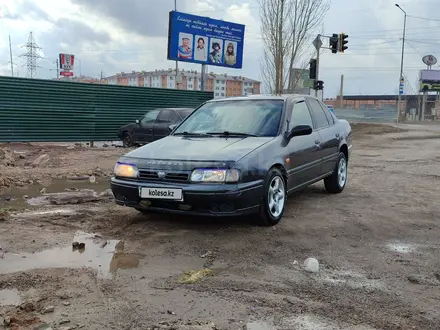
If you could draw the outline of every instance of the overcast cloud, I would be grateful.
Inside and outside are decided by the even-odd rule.
[[[176,63],[166,60],[168,12],[174,9],[174,0],[2,0],[0,4],[0,74],[10,75],[8,35],[12,40],[14,71],[23,77],[26,73],[25,60],[19,56],[24,50],[21,46],[26,43],[29,32],[33,31],[37,44],[42,48],[37,77],[50,78],[56,75],[54,62],[60,52],[74,53],[78,59],[76,72],[85,75],[98,77],[102,71],[104,75],[111,75],[121,71],[165,69],[173,67]],[[344,74],[344,89],[346,94],[391,94],[397,92],[400,64],[401,41],[403,24],[403,13],[394,5],[396,0],[333,0],[331,8],[326,17],[323,28],[326,35],[343,32],[349,35],[349,48],[345,54],[333,54],[326,50],[321,59],[320,79],[324,80],[325,96],[332,97],[338,93],[341,75]],[[246,34],[243,70],[229,70],[217,67],[209,67],[209,71],[242,75],[255,79],[261,79],[260,68],[262,46],[260,33],[258,5],[256,0],[227,0],[223,1],[205,0],[177,0],[177,9],[181,11],[246,24]],[[417,88],[418,71],[424,68],[420,57],[430,53],[440,58],[440,12],[434,9],[439,0],[403,0],[398,3],[408,12],[407,31],[407,42],[405,48],[405,74],[408,80],[406,92],[411,93]],[[199,65],[180,64],[180,68],[200,70]],[[328,45],[328,39],[323,38],[324,45]]]

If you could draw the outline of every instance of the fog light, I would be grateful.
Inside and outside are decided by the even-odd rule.
[[[179,204],[178,208],[181,210],[186,211],[187,211],[191,210],[192,206],[187,204]]]
[[[141,200],[139,203],[140,205],[144,207],[148,207],[152,204],[151,201],[147,200]]]

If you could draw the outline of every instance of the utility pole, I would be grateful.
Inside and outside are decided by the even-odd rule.
[[[403,33],[402,42],[401,63],[400,69],[399,88],[398,102],[397,109],[397,122],[405,120],[404,119],[405,113],[402,114],[401,107],[401,102],[403,90],[400,85],[404,83],[403,72],[404,52],[405,41],[406,27],[406,23],[407,15],[406,11],[401,8],[399,4],[395,4],[395,6],[399,8],[404,14],[404,20]]]
[[[102,84],[103,76],[103,72],[101,69],[100,76],[100,81]]]
[[[27,73],[26,77],[29,78],[35,78],[37,74],[37,59],[42,58],[38,55],[37,51],[42,49],[35,43],[35,42],[32,31],[29,34],[28,41],[25,45],[21,46],[26,48],[26,53],[25,53],[20,56],[23,56],[27,58]]]
[[[343,106],[343,87],[344,79],[344,75],[341,75],[340,90],[340,107],[342,110]]]
[[[316,38],[313,42],[313,46],[314,45],[317,52],[316,65],[316,76],[315,80],[318,81],[319,79],[319,70],[320,54],[320,50],[322,46],[322,42],[320,38],[321,36],[319,33]],[[315,89],[315,97],[318,97],[318,89]]]
[[[55,71],[56,69],[56,76],[58,80],[59,78],[59,62],[57,58],[54,62],[56,66]]]
[[[9,34],[9,43],[10,57],[11,71],[11,75],[13,78],[14,74],[13,65],[12,50],[11,41],[11,37]]]

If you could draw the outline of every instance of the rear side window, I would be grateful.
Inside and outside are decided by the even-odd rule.
[[[157,118],[157,122],[160,123],[172,123],[174,120],[175,116],[174,111],[166,109],[161,111]]]
[[[330,124],[331,125],[335,124],[334,119],[331,113],[330,114],[330,109],[324,104],[321,102],[319,102],[319,103],[323,109],[328,121]]]
[[[187,116],[193,112],[193,109],[186,109],[182,110],[178,110],[177,112],[181,119],[185,119]]]
[[[314,128],[318,129],[329,126],[330,124],[324,111],[320,104],[316,99],[312,98],[308,98],[307,100],[309,103],[311,112],[312,112],[315,121],[316,127]]]

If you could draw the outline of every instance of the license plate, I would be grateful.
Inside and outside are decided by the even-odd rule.
[[[182,189],[164,188],[155,188],[141,187],[140,190],[140,197],[142,198],[153,199],[161,199],[172,200],[181,201],[183,200],[183,196]]]

